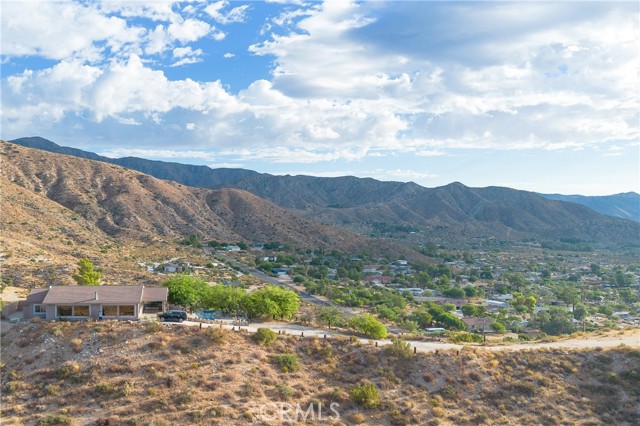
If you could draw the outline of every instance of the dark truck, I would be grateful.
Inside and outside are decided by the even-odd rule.
[[[171,310],[163,313],[158,313],[158,318],[162,321],[170,321],[181,322],[187,319],[187,314],[185,311]]]

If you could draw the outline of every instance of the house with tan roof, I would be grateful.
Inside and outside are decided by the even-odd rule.
[[[164,287],[134,286],[52,286],[47,288],[32,289],[24,305],[23,312],[25,319],[37,317],[47,320],[79,320],[93,318],[138,320],[143,313],[150,313],[165,312],[168,296],[168,289]]]

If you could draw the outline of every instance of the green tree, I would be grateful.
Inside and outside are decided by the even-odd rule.
[[[465,297],[472,298],[470,297],[474,297],[478,295],[478,290],[476,287],[469,285],[468,285],[464,287],[464,289]]]
[[[573,316],[576,320],[581,321],[582,321],[587,317],[588,313],[586,306],[582,304],[578,304],[573,310]]]
[[[198,248],[202,248],[202,244],[198,236],[199,235],[193,234],[188,237],[182,240],[181,244],[185,245],[189,245]]]
[[[293,291],[274,286],[268,285],[260,289],[249,293],[243,300],[243,307],[249,317],[262,317],[274,319],[291,319],[298,310],[300,305],[300,300],[298,294]]]
[[[544,332],[550,335],[554,335],[569,334],[575,331],[575,327],[572,322],[571,313],[566,309],[559,307],[552,307],[547,311],[541,311],[533,317],[532,324],[540,328]]]
[[[452,298],[464,298],[466,295],[465,291],[461,288],[458,286],[457,286],[447,289],[442,292],[444,296]]]
[[[331,326],[342,320],[343,320],[344,316],[343,312],[338,308],[333,306],[331,307],[324,307],[319,310],[318,315],[318,319],[322,324],[326,324],[331,330]]]
[[[461,310],[465,317],[471,317],[475,316],[475,306],[470,304],[469,304],[462,306]]]
[[[77,285],[88,286],[96,286],[100,285],[101,271],[94,269],[93,263],[89,259],[85,258],[81,258],[78,262],[78,268],[77,273],[72,275],[72,278],[76,281]]]
[[[433,320],[433,319],[432,315],[425,311],[414,311],[409,318],[411,321],[415,321],[418,325],[421,328],[425,328],[430,326]]]
[[[491,322],[490,326],[494,331],[500,334],[502,334],[506,333],[506,329],[505,325],[500,322],[497,321],[492,323]]]
[[[531,314],[534,310],[537,303],[537,301],[535,297],[531,295],[527,296],[517,292],[513,294],[513,298],[511,304],[517,312],[522,313],[527,313]]]
[[[348,323],[350,327],[374,339],[384,339],[387,335],[387,330],[385,325],[383,324],[372,315],[368,313],[354,316],[348,319]]]
[[[505,273],[504,277],[514,289],[519,289],[525,286],[526,282],[523,276],[519,274],[515,273]]]
[[[211,309],[216,309],[228,314],[237,314],[242,310],[244,298],[246,297],[246,292],[244,289],[236,287],[221,285],[216,285],[210,288],[204,295],[204,305]]]
[[[451,328],[461,330],[465,330],[466,326],[463,321],[453,314],[446,312],[436,317],[436,321],[447,328]]]
[[[580,300],[580,295],[577,289],[570,285],[566,285],[562,287],[557,291],[557,297],[568,305],[572,305],[573,308]]]
[[[203,280],[184,274],[177,274],[162,283],[162,285],[168,287],[168,301],[172,304],[182,306],[191,311],[197,308],[204,307],[210,290],[209,286]]]

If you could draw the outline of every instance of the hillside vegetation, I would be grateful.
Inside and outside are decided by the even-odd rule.
[[[292,424],[273,415],[277,404],[324,407],[323,420],[308,420],[308,424],[429,425],[513,425],[534,424],[557,425],[634,425],[640,423],[640,350],[626,348],[587,351],[541,350],[492,352],[474,349],[414,355],[400,344],[381,349],[349,340],[323,340],[286,336],[275,339],[254,339],[245,333],[145,323],[87,322],[79,323],[41,323],[10,326],[2,331],[2,389],[3,425],[193,425]],[[272,409],[260,411],[265,404]]]

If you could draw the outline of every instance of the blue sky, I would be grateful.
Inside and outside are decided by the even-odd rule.
[[[128,155],[216,167],[241,167],[274,174],[345,175],[415,182],[430,188],[456,181],[475,187],[498,185],[539,192],[594,195],[640,190],[640,50],[639,7],[637,2],[438,2],[416,1],[355,2],[335,0],[321,2],[293,1],[86,1],[2,1],[1,6],[1,138],[6,139],[38,135],[62,144],[117,157]]]

